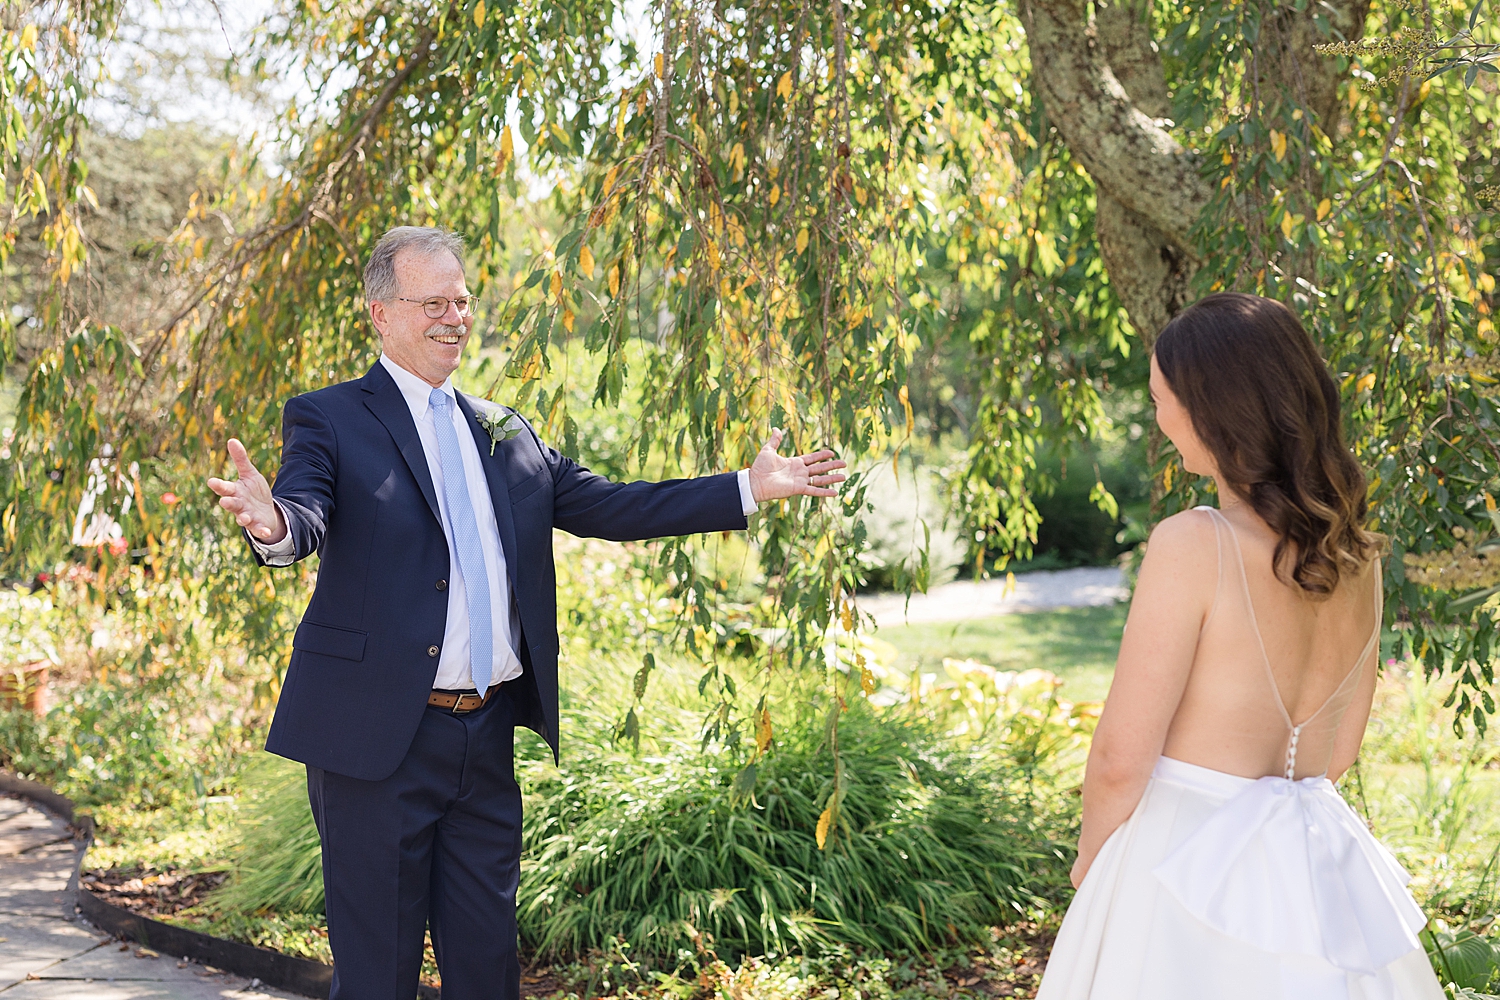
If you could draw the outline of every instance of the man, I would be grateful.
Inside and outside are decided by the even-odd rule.
[[[777,455],[777,430],[748,470],[686,481],[618,484],[597,476],[542,443],[531,426],[514,415],[515,436],[493,435],[476,417],[476,402],[450,386],[474,322],[458,237],[433,228],[399,227],[383,236],[363,273],[370,319],[382,337],[383,355],[364,377],[290,399],[284,409],[282,466],[271,489],[235,439],[227,445],[239,479],[207,481],[247,534],[259,564],[281,567],[319,551],[322,560],[314,593],[298,631],[266,749],[307,764],[309,796],[321,839],[330,941],[335,959],[332,1000],[412,1000],[429,922],[446,1000],[519,997],[515,907],[521,843],[521,797],[511,768],[514,726],[533,728],[558,752],[557,654],[552,528],[614,541],[743,528],[758,502],[798,495],[833,496],[844,464],[826,450],[790,459]]]

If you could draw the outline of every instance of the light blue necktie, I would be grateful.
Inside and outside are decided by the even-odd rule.
[[[428,398],[434,415],[443,480],[444,500],[459,566],[465,585],[468,610],[472,680],[481,695],[488,690],[493,668],[491,602],[488,578],[475,515],[468,490],[461,451],[451,415],[452,399],[440,389],[434,388]]]

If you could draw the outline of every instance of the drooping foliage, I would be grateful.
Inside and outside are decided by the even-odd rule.
[[[640,409],[629,456],[644,475],[717,471],[745,464],[773,424],[787,427],[800,450],[828,443],[865,468],[900,452],[914,431],[911,362],[919,350],[966,358],[968,460],[951,493],[977,571],[1029,551],[1038,448],[1115,433],[1106,406],[1144,384],[1144,336],[1131,325],[1097,247],[1095,185],[1037,97],[1036,79],[1016,10],[975,0],[894,4],[770,0],[734,6],[664,1],[643,10],[610,0],[300,3],[276,11],[252,50],[262,74],[308,79],[310,95],[286,110],[274,145],[235,152],[171,237],[152,249],[167,270],[165,319],[131,326],[87,294],[82,245],[56,257],[35,343],[21,346],[31,371],[17,421],[16,459],[2,467],[9,568],[28,574],[82,548],[101,599],[154,602],[153,580],[191,580],[182,601],[267,666],[266,700],[305,578],[252,570],[198,484],[221,466],[223,439],[238,434],[264,468],[275,468],[279,406],[288,395],[362,373],[379,352],[360,303],[359,267],[378,234],[393,223],[443,224],[467,235],[486,359],[467,368],[468,388],[521,407],[562,450],[577,454],[579,419],[559,347],[578,340],[602,358],[592,405]],[[1452,669],[1473,722],[1490,706],[1492,620],[1404,572],[1404,555],[1448,551],[1464,531],[1482,543],[1497,470],[1484,380],[1493,339],[1488,215],[1474,201],[1492,168],[1493,77],[1403,75],[1411,53],[1345,52],[1340,124],[1326,133],[1309,108],[1265,70],[1300,2],[1222,2],[1151,8],[1177,136],[1216,195],[1195,229],[1196,292],[1227,286],[1287,299],[1315,332],[1347,395],[1352,441],[1375,477],[1375,518],[1392,539],[1392,620],[1432,670]],[[863,481],[856,476],[840,502],[777,504],[752,525],[772,602],[760,610],[758,670],[824,668],[827,627],[854,626]],[[7,178],[24,179],[25,162],[56,163],[47,225],[87,217],[76,143],[84,97],[22,86],[33,59],[86,95],[109,22],[105,5],[17,7],[4,35],[14,104]],[[656,559],[690,613],[682,641],[704,663],[705,737],[763,750],[773,708],[718,666],[727,649],[702,539],[662,544]],[[1463,16],[1447,6],[1377,6],[1368,33],[1388,36]],[[80,500],[89,494],[122,527],[117,553],[71,533]],[[1156,469],[1160,514],[1203,495],[1166,453]],[[915,553],[904,580],[921,588],[931,568]],[[17,213],[42,206],[13,179]],[[832,818],[847,782],[842,770],[824,807]]]

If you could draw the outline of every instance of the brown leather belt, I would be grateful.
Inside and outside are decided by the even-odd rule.
[[[434,690],[430,693],[427,705],[451,710],[455,714],[464,714],[479,709],[491,701],[503,685],[495,684],[490,687],[483,698],[476,692],[460,694],[456,692]]]

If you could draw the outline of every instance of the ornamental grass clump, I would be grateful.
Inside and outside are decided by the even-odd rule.
[[[1002,746],[957,742],[911,714],[851,701],[841,713],[837,735],[843,766],[836,772],[827,740],[827,705],[805,697],[798,717],[778,726],[776,746],[757,762],[755,786],[745,789],[742,754],[702,746],[697,711],[658,704],[648,713],[642,748],[616,738],[611,705],[568,711],[567,744],[561,770],[520,742],[517,766],[527,796],[518,922],[524,943],[548,959],[568,959],[626,944],[636,959],[679,963],[685,956],[812,953],[833,945],[906,953],[991,940],[991,928],[1016,921],[1066,884],[1063,840],[1071,806],[1049,813],[1050,798],[1038,793],[1033,769],[1013,762]],[[221,929],[273,915],[300,917],[323,912],[320,854],[300,767],[268,756],[247,772],[243,838],[232,877],[199,911]],[[837,822],[819,849],[817,826],[839,773],[844,781]]]
[[[753,792],[736,792],[737,764],[700,753],[688,718],[675,738],[658,740],[661,753],[638,755],[598,737],[572,745],[566,770],[534,782],[526,819],[520,922],[525,941],[547,957],[572,957],[622,937],[639,957],[669,958],[681,950],[730,956],[813,951],[832,943],[890,951],[926,951],[940,945],[988,941],[994,926],[1014,921],[1061,881],[1062,859],[1014,768],[992,752],[960,747],[922,724],[854,702],[841,716],[838,733],[844,783],[837,826],[820,851],[815,831],[836,779],[822,718],[813,704],[780,732],[775,750],[760,762]]]

